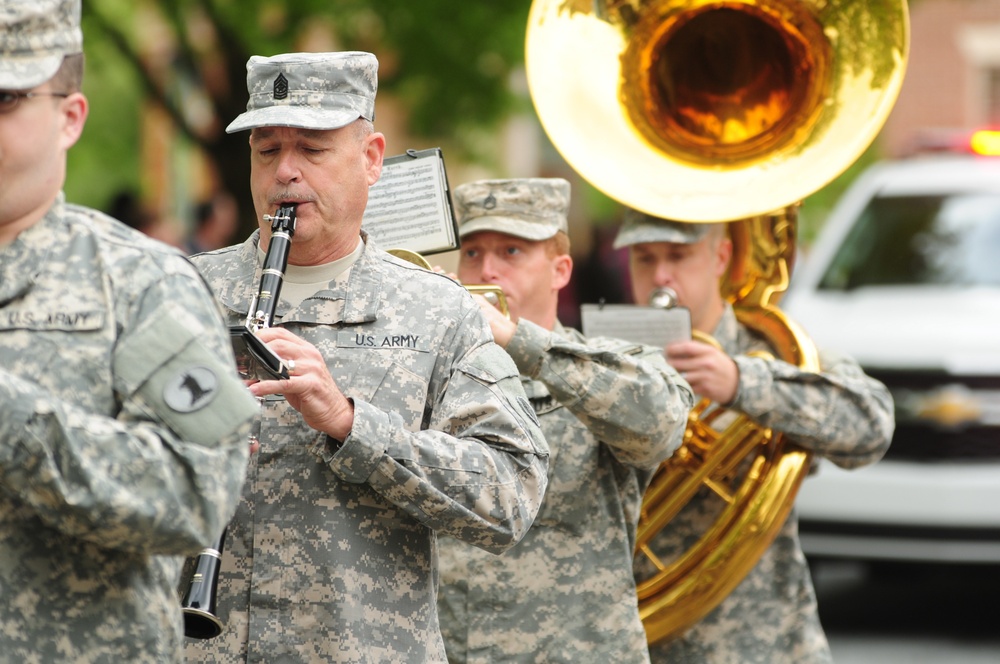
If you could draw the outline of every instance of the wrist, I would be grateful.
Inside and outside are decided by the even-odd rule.
[[[495,343],[505,349],[508,347],[517,329],[517,324],[505,318],[501,317],[494,321],[490,321]]]
[[[345,401],[345,406],[332,425],[324,431],[330,439],[338,443],[338,448],[350,434],[353,428],[354,420],[354,400],[348,397]]]

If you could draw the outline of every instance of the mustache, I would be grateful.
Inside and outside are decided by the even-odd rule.
[[[307,203],[316,201],[315,195],[309,194],[301,194],[288,190],[284,190],[268,196],[267,201],[269,205],[278,206],[288,203]]]

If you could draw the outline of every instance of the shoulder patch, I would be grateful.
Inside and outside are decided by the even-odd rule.
[[[165,382],[162,394],[165,404],[173,410],[180,413],[190,413],[202,409],[214,400],[219,388],[219,378],[211,368],[203,365],[183,368]]]

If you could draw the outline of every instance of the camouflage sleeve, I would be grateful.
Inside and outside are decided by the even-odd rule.
[[[804,372],[797,367],[782,361],[742,356],[734,357],[740,373],[738,391],[732,407],[747,414],[759,423],[786,433],[798,444],[844,468],[854,468],[877,462],[889,447],[894,427],[893,402],[887,388],[880,382],[866,375],[858,364],[850,358],[820,351],[821,372],[817,373]]]
[[[480,311],[471,307],[458,330],[459,338],[449,339],[446,344],[456,354],[442,393],[436,396],[430,422],[425,430],[408,432],[400,416],[356,399],[354,425],[351,433],[336,452],[322,445],[314,449],[338,476],[348,482],[365,483],[429,528],[497,554],[519,542],[537,515],[547,483],[547,445],[523,390],[516,368],[508,355],[492,341]]]
[[[170,277],[153,285],[135,305],[131,320],[119,337],[113,359],[115,389],[122,403],[117,417],[90,412],[51,395],[28,378],[0,370],[0,485],[55,529],[106,548],[158,554],[190,554],[211,542],[228,522],[238,500],[248,458],[247,432],[258,407],[236,374],[229,344],[219,313],[203,284],[195,279]]]
[[[515,335],[506,348],[522,374],[543,382],[555,398],[575,415],[598,439],[607,444],[621,463],[640,468],[654,468],[671,455],[681,444],[693,398],[690,388],[666,361],[661,349],[608,339],[590,340],[589,345],[568,339],[523,319],[518,322]]]

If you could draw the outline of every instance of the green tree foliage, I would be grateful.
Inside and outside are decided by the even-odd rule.
[[[270,55],[302,49],[310,36],[321,32],[336,50],[368,50],[380,58],[380,88],[401,100],[409,112],[410,132],[417,137],[448,136],[467,157],[475,153],[472,137],[505,117],[520,100],[509,89],[510,74],[523,62],[524,32],[531,0],[507,0],[503,2],[458,2],[454,0],[129,0],[87,0],[82,7],[88,68],[85,89],[93,104],[85,138],[71,153],[70,199],[102,207],[114,191],[142,186],[138,154],[142,113],[164,112],[177,133],[213,159],[225,187],[247,208],[249,169],[245,135],[226,135],[223,128],[246,107],[245,64],[251,54]],[[253,218],[245,208],[240,219]]]

